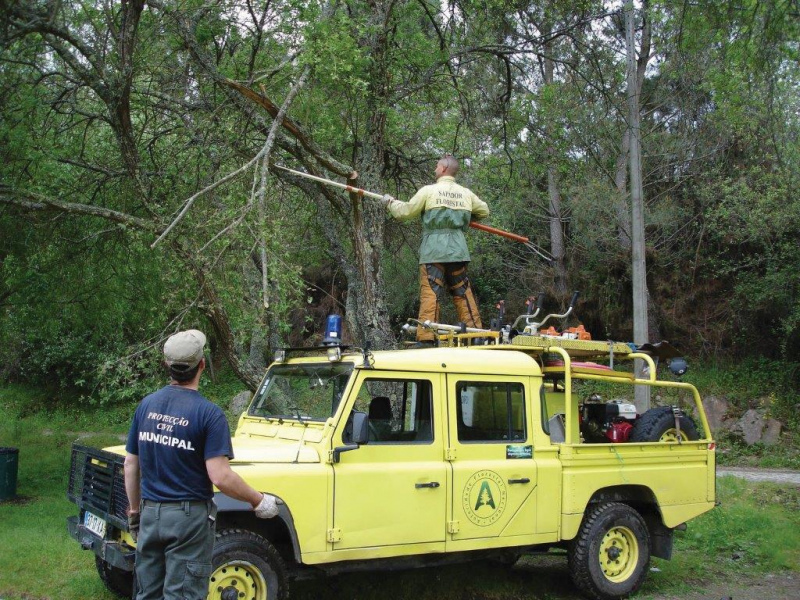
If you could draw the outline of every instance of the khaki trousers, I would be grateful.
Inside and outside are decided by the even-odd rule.
[[[458,262],[456,263],[432,263],[420,265],[420,302],[419,319],[422,323],[427,320],[434,322],[439,322],[440,314],[440,306],[445,290],[450,294],[458,314],[459,321],[464,323],[469,327],[481,328],[482,324],[478,306],[473,293],[467,274],[467,262]],[[435,339],[434,332],[425,328],[417,327],[417,341],[431,341]]]

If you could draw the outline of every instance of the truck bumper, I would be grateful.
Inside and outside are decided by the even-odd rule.
[[[83,549],[92,550],[94,554],[112,566],[128,571],[133,571],[135,560],[135,550],[118,542],[101,539],[81,524],[77,516],[67,517],[67,528],[70,536],[80,543]]]

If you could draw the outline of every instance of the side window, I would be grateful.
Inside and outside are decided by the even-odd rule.
[[[433,441],[432,412],[433,399],[431,382],[427,380],[405,379],[386,379],[371,378],[365,379],[358,393],[354,409],[369,414],[369,444],[427,443]]]
[[[457,390],[458,441],[463,442],[495,442],[522,441],[527,439],[525,413],[524,389],[522,383],[480,382],[458,382]]]
[[[557,387],[552,384],[543,384],[540,389],[541,420],[543,431],[550,436],[551,442],[556,443],[563,443],[565,440],[565,423],[564,419],[565,411],[565,395],[563,390],[558,391]]]

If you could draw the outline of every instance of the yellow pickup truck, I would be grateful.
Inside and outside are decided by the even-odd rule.
[[[427,566],[491,557],[512,560],[528,552],[564,551],[574,584],[588,599],[622,598],[638,590],[647,575],[651,556],[670,559],[673,531],[715,506],[715,452],[699,394],[693,386],[674,380],[658,380],[651,357],[626,345],[523,334],[506,343],[462,347],[452,334],[437,348],[373,352],[336,346],[316,351],[280,351],[235,429],[233,466],[254,488],[277,495],[281,503],[279,517],[265,521],[255,519],[249,506],[217,493],[219,510],[209,600],[287,598],[290,580],[308,570],[337,573],[353,570]],[[68,496],[80,509],[68,522],[69,533],[85,547],[94,551],[100,576],[109,588],[129,598],[135,544],[126,530],[121,446],[102,450],[74,446]],[[637,415],[631,402],[635,385],[649,386],[664,404]],[[649,362],[650,374],[636,379],[628,366],[635,357]]]

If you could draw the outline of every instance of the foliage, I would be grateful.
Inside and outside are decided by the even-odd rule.
[[[772,468],[800,470],[800,446],[797,435],[796,428],[787,434],[782,435],[780,443],[769,446],[759,443],[750,446],[746,444],[739,438],[724,434],[720,435],[717,441],[717,461],[719,465],[730,466],[742,466],[756,468]]]
[[[8,2],[0,24],[0,379],[44,384],[78,392],[88,403],[133,400],[160,378],[157,349],[170,332],[193,325],[209,332],[215,356],[252,387],[272,347],[309,341],[319,334],[315,323],[331,311],[346,313],[352,338],[371,336],[379,346],[395,342],[397,326],[416,311],[418,226],[389,222],[379,204],[301,182],[272,168],[259,198],[261,171],[253,168],[196,198],[190,210],[156,249],[150,247],[194,194],[239,168],[264,147],[274,115],[230,87],[232,81],[279,107],[306,73],[309,79],[288,108],[292,126],[279,127],[267,166],[286,163],[340,180],[356,169],[361,185],[406,199],[432,176],[434,158],[449,150],[464,160],[460,179],[490,204],[493,224],[525,235],[550,252],[563,236],[565,279],[584,294],[575,314],[597,338],[631,339],[630,213],[626,190],[626,108],[624,39],[617,3],[598,1],[521,3],[512,12],[504,2],[331,3],[284,1],[239,6],[229,2],[129,2],[110,9],[45,0],[36,3]],[[791,2],[693,3],[653,0],[640,4],[638,42],[652,31],[650,54],[640,57],[648,283],[656,333],[701,358],[793,360],[800,346],[799,203],[793,192],[800,175],[797,40],[798,26]],[[487,322],[502,298],[509,314],[523,313],[525,297],[544,290],[554,311],[566,302],[560,272],[514,242],[472,232],[468,235],[474,259],[470,274]],[[782,419],[793,420],[795,397],[780,373],[774,410]]]
[[[692,365],[684,379],[693,384],[706,396],[722,396],[729,400],[740,414],[751,408],[766,408],[772,417],[781,421],[792,430],[797,431],[799,425],[797,409],[800,398],[797,387],[798,374],[800,367],[796,362],[776,360],[761,357],[732,362],[728,361],[706,364]]]

